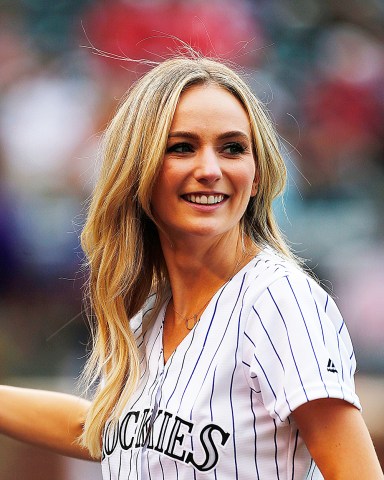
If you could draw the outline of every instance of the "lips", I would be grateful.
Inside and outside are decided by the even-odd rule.
[[[223,194],[216,194],[212,195],[204,194],[185,194],[187,195],[183,195],[183,198],[189,202],[192,203],[204,205],[212,205],[220,203],[225,199],[225,195]]]

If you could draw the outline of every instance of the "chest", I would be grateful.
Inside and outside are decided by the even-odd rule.
[[[175,461],[179,472],[183,469],[192,477],[193,471],[206,475],[220,465],[224,466],[234,458],[234,444],[238,447],[246,459],[252,455],[255,413],[255,399],[246,378],[242,357],[242,324],[240,312],[236,315],[222,315],[215,326],[213,316],[206,316],[180,341],[164,365],[163,327],[153,329],[141,345],[142,365],[142,376],[137,390],[130,400],[118,423],[118,432],[106,432],[104,439],[105,464],[121,458],[130,465],[136,457],[153,468],[161,462],[164,468],[175,469]],[[261,419],[267,412],[261,412],[256,416]]]
[[[208,309],[198,324],[191,330],[185,328],[167,330],[167,322],[163,322],[159,328],[153,330],[142,346],[142,377],[138,390],[132,399],[132,403],[151,410],[161,410],[189,421],[205,424],[214,420],[228,422],[228,409],[236,397],[237,407],[244,392],[248,401],[249,386],[245,377],[242,359],[242,350],[243,336],[241,312],[213,313]]]
[[[171,311],[168,309],[165,314],[164,318],[162,336],[163,359],[165,364],[166,364],[173,353],[183,341],[191,332],[192,328],[188,328],[186,322],[181,321],[175,322]]]

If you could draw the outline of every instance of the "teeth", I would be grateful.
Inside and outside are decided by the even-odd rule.
[[[189,194],[191,195],[186,195],[186,199],[190,202],[192,203],[203,204],[207,204],[211,205],[219,203],[224,200],[224,195],[208,195],[210,196],[205,195],[201,195]]]

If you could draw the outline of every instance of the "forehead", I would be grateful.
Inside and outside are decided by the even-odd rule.
[[[226,89],[220,86],[211,84],[204,84],[202,85],[195,85],[189,88],[181,94],[174,114],[171,131],[182,126],[184,130],[186,127],[195,128],[212,128],[216,126],[222,129],[243,129],[248,133],[250,132],[249,115],[239,99]]]

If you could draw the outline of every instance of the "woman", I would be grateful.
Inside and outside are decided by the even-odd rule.
[[[258,101],[235,72],[218,62],[198,57],[167,60],[150,71],[132,87],[106,133],[103,165],[81,239],[90,267],[89,303],[97,322],[92,353],[86,369],[87,381],[98,385],[92,404],[69,396],[7,388],[2,389],[0,429],[7,434],[75,456],[101,458],[104,478],[228,479],[275,478],[376,479],[383,477],[359,409],[353,382],[355,363],[351,343],[344,323],[332,299],[302,271],[280,235],[272,214],[272,200],[284,189],[285,171],[273,130]],[[22,412],[26,400],[35,418],[44,402],[44,422],[39,426]],[[85,421],[80,445],[75,442]]]

